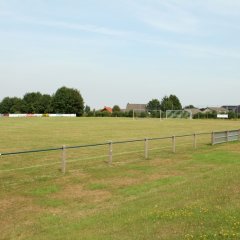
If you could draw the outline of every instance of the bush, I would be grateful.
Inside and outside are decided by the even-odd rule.
[[[146,112],[141,112],[140,114],[140,118],[146,118],[148,115],[148,113]]]
[[[96,117],[111,117],[112,114],[110,112],[104,111],[96,111],[95,114]]]
[[[89,117],[93,117],[95,113],[94,111],[88,111],[90,112],[86,113],[86,116]]]
[[[112,115],[112,117],[125,117],[125,113],[123,112],[113,112]]]

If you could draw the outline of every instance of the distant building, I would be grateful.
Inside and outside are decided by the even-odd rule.
[[[105,106],[101,111],[102,112],[107,112],[112,113],[112,108],[110,107]]]
[[[184,110],[192,114],[193,115],[203,112],[199,109],[197,108],[184,108]]]
[[[201,112],[205,113],[209,113],[213,112],[220,113],[228,113],[229,112],[226,108],[220,107],[208,107]]]
[[[236,111],[238,107],[239,106],[234,105],[236,106],[230,105],[225,105],[227,106],[222,106],[222,108],[224,108],[231,112],[236,112]]]
[[[236,108],[235,112],[240,116],[240,106],[239,104]]]
[[[132,111],[134,110],[136,112],[146,112],[146,108],[147,104],[132,104],[128,103],[126,107],[126,112]]]

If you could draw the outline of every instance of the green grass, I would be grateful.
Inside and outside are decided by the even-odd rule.
[[[87,239],[91,240],[98,239],[164,239],[168,240],[189,239],[240,239],[240,174],[240,142],[210,146],[211,135],[204,135],[197,138],[197,149],[192,149],[193,137],[177,138],[176,154],[171,153],[171,140],[150,142],[149,160],[144,159],[144,143],[137,143],[118,145],[114,145],[113,152],[113,163],[110,167],[107,163],[108,147],[102,147],[72,150],[67,150],[67,171],[65,175],[60,172],[61,152],[41,153],[4,157],[0,157],[0,239]],[[96,119],[91,118],[61,119],[49,119],[0,119],[0,152],[55,147],[65,144],[70,145],[101,142],[109,140],[119,140],[177,135],[196,132],[206,132],[235,129],[239,128],[239,121],[211,120],[176,120],[162,121],[158,119],[146,120],[136,120],[116,118]],[[34,168],[27,167],[42,165]]]
[[[175,176],[171,177],[168,177],[160,179],[155,180],[155,181],[144,183],[137,185],[129,186],[119,190],[121,194],[126,196],[137,195],[145,194],[153,189],[157,189],[158,187],[167,185],[167,186],[184,180],[184,178],[180,176]]]
[[[106,187],[106,185],[99,183],[90,183],[87,187],[87,189],[92,190],[99,190],[107,188]]]
[[[214,164],[225,164],[223,165],[230,164],[239,163],[239,153],[229,152],[223,151],[219,151],[217,152],[213,152],[198,154],[194,155],[193,158],[195,160],[198,162]]]
[[[50,186],[39,187],[32,190],[26,193],[32,196],[41,197],[47,196],[47,195],[58,192],[60,190],[58,186],[54,185],[50,185]]]

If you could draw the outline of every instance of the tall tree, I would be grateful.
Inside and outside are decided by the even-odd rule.
[[[191,104],[192,105],[188,105],[183,108],[188,109],[197,108],[195,106]]]
[[[12,102],[10,97],[6,97],[1,101],[0,106],[0,113],[4,114],[9,113],[10,113],[10,110],[12,106]]]
[[[161,102],[161,110],[165,111],[168,110],[181,110],[182,108],[182,106],[177,96],[173,95],[168,96],[164,96]]]
[[[149,101],[146,108],[147,108],[147,110],[151,112],[152,111],[160,110],[160,103],[158,99],[151,99],[153,100]]]
[[[86,114],[90,114],[89,113],[91,110],[90,106],[86,105],[84,109],[84,111]]]
[[[180,101],[176,95],[170,95],[169,98],[170,101],[172,102],[173,106],[174,109],[172,110],[181,110],[182,109],[182,105],[181,105]]]
[[[53,112],[52,101],[52,97],[48,94],[43,94],[41,98],[40,99],[39,113],[51,113]]]
[[[115,114],[115,112],[120,112],[121,110],[119,106],[118,105],[114,105],[112,109],[112,110]]]
[[[11,97],[5,97],[0,104],[0,113],[4,114],[5,113],[20,113],[22,112],[24,107],[22,99],[15,97],[9,98]]]
[[[164,96],[161,101],[161,110],[165,111],[168,110],[173,110],[173,104],[171,100],[170,100],[168,96]]]
[[[10,110],[10,113],[22,113],[24,110],[24,104],[22,99],[17,97],[13,97],[12,99],[11,97],[12,105],[12,106]]]
[[[70,114],[74,113],[78,115],[76,116],[82,116],[84,109],[84,104],[83,99],[79,91],[76,89],[68,88],[66,87],[62,87],[58,89],[53,97],[52,105],[55,113],[63,113]]]
[[[42,112],[41,105],[42,94],[39,92],[29,92],[31,93],[26,93],[23,98],[23,101],[25,105],[25,112],[28,113],[40,113]]]

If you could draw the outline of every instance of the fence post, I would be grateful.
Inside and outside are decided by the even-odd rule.
[[[113,142],[111,141],[109,141],[109,162],[108,162],[110,166],[112,164],[112,160],[113,146]]]
[[[177,152],[176,151],[176,136],[172,136],[172,143],[173,153]]]
[[[145,159],[148,159],[148,138],[146,138],[144,139],[145,153]]]
[[[65,174],[66,170],[66,147],[64,144],[62,147],[62,158],[61,169],[63,174]]]
[[[197,147],[197,136],[195,132],[193,136],[194,136],[194,144],[193,145],[195,150]]]

